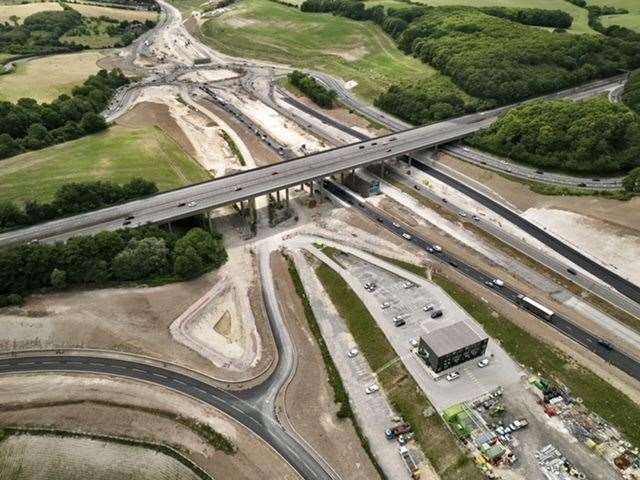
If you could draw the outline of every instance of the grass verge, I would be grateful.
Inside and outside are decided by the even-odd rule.
[[[464,453],[440,416],[435,411],[422,391],[407,371],[402,363],[396,361],[396,354],[376,322],[357,295],[337,272],[324,263],[320,263],[316,269],[316,273],[329,297],[344,320],[371,368],[378,373],[378,379],[392,405],[401,416],[412,425],[417,442],[442,480],[472,480],[484,478],[481,473]]]
[[[246,162],[241,152],[238,147],[234,141],[226,132],[221,130],[222,137],[226,141],[234,155],[236,156],[239,162],[242,166],[246,166]]]
[[[334,402],[339,405],[339,409],[336,415],[340,418],[348,418],[350,419],[359,438],[362,446],[369,457],[374,467],[383,479],[386,479],[384,472],[378,463],[370,448],[368,440],[362,431],[354,415],[349,402],[349,398],[340,375],[327,347],[316,318],[310,304],[295,264],[289,256],[283,255],[288,265],[288,270],[298,296],[301,300],[309,328],[314,336],[316,340],[322,356],[330,385],[334,392]]]

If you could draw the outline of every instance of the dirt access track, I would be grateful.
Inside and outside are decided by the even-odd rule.
[[[85,433],[115,435],[147,440],[172,446],[187,456],[216,479],[252,480],[262,478],[292,480],[300,478],[271,448],[241,425],[209,406],[166,388],[142,382],[100,375],[47,373],[20,375],[0,375],[0,425],[48,427]],[[207,424],[231,441],[237,449],[236,453],[229,455],[216,450],[199,435],[180,421],[175,420],[176,415],[186,419],[197,419]]]

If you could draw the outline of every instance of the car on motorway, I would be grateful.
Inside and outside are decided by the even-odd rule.
[[[410,234],[406,233],[402,233],[402,237],[405,238],[405,239],[410,241],[412,238],[412,236]]]
[[[488,280],[484,282],[485,285],[490,288],[494,288],[495,285],[492,280]]]
[[[458,371],[455,371],[448,374],[447,373],[446,380],[448,381],[452,381],[458,378],[460,375]]]
[[[613,350],[614,348],[613,344],[608,341],[604,339],[598,339],[597,342],[600,345],[604,348],[608,350]]]
[[[433,245],[432,247],[435,252],[442,252],[442,248],[438,245]]]
[[[388,150],[387,148],[387,153],[389,153],[393,150],[390,148]]]
[[[365,147],[364,145],[361,145],[357,148],[362,149],[366,148]]]
[[[377,384],[373,384],[366,387],[365,392],[367,394],[371,394],[379,391],[379,387]]]
[[[122,225],[125,226],[127,226],[131,224],[131,221],[127,220],[128,221],[124,221]]]
[[[353,358],[357,356],[359,354],[359,350],[357,348],[353,348],[355,349],[351,349],[347,354],[348,359],[349,358]]]
[[[427,251],[430,253],[434,253],[434,249],[433,248],[429,246],[428,248],[427,246]]]
[[[124,219],[127,221],[133,220],[135,217],[132,215],[128,216]]]
[[[183,202],[179,202],[177,205],[177,207],[184,207],[186,204],[186,202],[182,201]]]
[[[396,222],[394,222],[393,221],[392,226],[396,228],[400,228],[400,224]]]
[[[536,173],[540,175],[542,175],[545,173],[541,170],[536,170]]]
[[[567,267],[567,272],[573,275],[577,275],[577,271],[573,268],[569,267],[568,269]]]
[[[493,282],[497,287],[503,287],[505,282],[499,279],[494,279]]]
[[[192,201],[187,204],[188,207],[194,207],[198,205],[198,203],[194,201]]]
[[[414,186],[413,188],[418,191],[420,190],[420,187],[418,185],[414,185]]]
[[[385,309],[389,308],[390,306],[390,302],[383,302],[380,307],[380,308],[384,310]]]
[[[271,175],[273,176],[278,174],[280,172],[275,171],[274,173],[273,171]]]
[[[424,306],[423,307],[423,311],[428,312],[433,310],[434,309],[434,305],[432,304],[428,304]]]
[[[488,358],[484,358],[479,362],[478,363],[478,367],[483,368],[489,365],[489,360]]]
[[[384,221],[383,218],[379,217],[377,217],[376,220],[381,223],[385,222]]]
[[[239,186],[235,188],[234,191],[241,191],[242,189],[243,188]]]
[[[581,187],[585,187],[587,186],[586,183],[582,182],[581,182],[576,186]]]

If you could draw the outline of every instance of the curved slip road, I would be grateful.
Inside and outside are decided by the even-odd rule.
[[[175,390],[204,402],[223,412],[246,427],[267,443],[280,455],[306,480],[331,480],[332,478],[312,456],[278,424],[250,403],[251,391],[245,392],[245,399],[184,374],[143,363],[108,358],[87,356],[34,356],[26,357],[0,359],[0,373],[51,372],[78,372],[114,375],[149,382]]]

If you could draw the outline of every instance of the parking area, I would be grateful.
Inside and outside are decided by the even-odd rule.
[[[437,410],[441,412],[453,404],[474,399],[501,386],[516,384],[524,374],[497,343],[490,338],[485,356],[470,360],[436,375],[416,353],[415,344],[419,337],[457,322],[462,322],[480,336],[487,337],[482,328],[458,305],[436,285],[409,273],[400,276],[362,259],[354,254],[342,252],[336,258],[354,280],[350,285],[356,290],[405,365]],[[445,378],[453,371],[460,373],[455,379],[450,381]],[[399,316],[406,323],[396,327],[394,321]],[[443,316],[431,319],[431,314],[439,309]],[[483,368],[477,364],[485,357],[489,364]],[[364,288],[373,283],[375,288]]]

